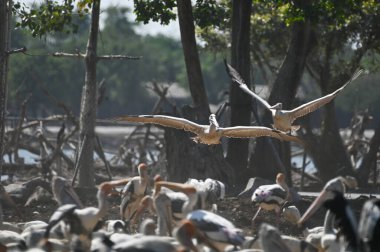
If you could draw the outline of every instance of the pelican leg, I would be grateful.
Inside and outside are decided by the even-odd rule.
[[[261,210],[261,208],[260,206],[252,219],[251,223],[252,221],[252,227],[254,224],[254,222],[256,218]]]

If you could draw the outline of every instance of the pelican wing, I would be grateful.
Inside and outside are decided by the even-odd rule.
[[[289,113],[292,123],[296,118],[301,117],[314,111],[333,100],[346,86],[361,75],[363,71],[363,69],[361,69],[354,73],[354,74],[349,81],[346,82],[343,86],[331,93],[319,98],[304,104],[292,110],[288,111],[284,111],[285,113]]]
[[[157,124],[162,126],[174,128],[192,132],[196,134],[198,134],[208,127],[204,125],[200,125],[183,118],[174,117],[170,116],[158,115],[139,115],[135,116],[131,115],[132,116],[126,115],[128,116],[122,116],[115,119],[118,121],[124,121],[135,122],[146,123]]]
[[[256,99],[263,105],[268,109],[270,110],[271,106],[268,102],[255,93],[249,89],[240,75],[234,68],[227,63],[225,61],[226,68],[229,75],[233,82],[236,82],[243,91]]]
[[[258,126],[237,126],[235,127],[219,128],[219,129],[222,133],[222,135],[226,137],[239,138],[244,138],[261,137],[265,136],[272,137],[276,138],[282,141],[291,141],[296,142],[302,145],[303,145],[303,141],[299,138],[295,136],[289,135],[281,131],[280,131],[266,127]]]

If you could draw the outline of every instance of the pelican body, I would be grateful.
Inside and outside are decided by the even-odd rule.
[[[194,245],[191,240],[192,236],[216,251],[225,251],[225,249],[228,245],[241,246],[245,240],[242,230],[237,228],[228,220],[223,217],[208,211],[202,210],[195,210],[187,215],[185,220],[184,220],[176,231],[176,236],[180,243],[187,248],[194,250]]]
[[[281,212],[281,208],[288,199],[289,197],[289,192],[288,187],[285,182],[285,176],[283,173],[279,173],[276,178],[276,184],[264,185],[258,187],[254,192],[252,196],[251,201],[259,204],[259,208],[252,220],[253,221],[257,216],[261,209],[269,211],[274,210],[279,218],[280,212]]]
[[[227,128],[220,127],[214,114],[211,114],[209,118],[210,124],[208,125],[201,125],[183,118],[161,115],[149,115],[127,116],[122,116],[114,120],[119,121],[124,121],[156,124],[167,127],[179,129],[191,132],[198,135],[192,139],[197,143],[200,143],[210,145],[219,144],[222,137],[239,138],[250,138],[267,136],[276,138],[282,141],[294,141],[303,146],[303,142],[298,137],[289,135],[280,131],[266,127],[256,126],[245,126],[225,127]]]

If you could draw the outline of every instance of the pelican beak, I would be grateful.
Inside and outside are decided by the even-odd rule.
[[[191,251],[198,251],[198,249],[197,249],[192,241],[192,239],[194,236],[196,232],[194,225],[187,221],[186,221],[182,224],[174,231],[176,239],[187,249],[188,249]]]
[[[333,197],[333,193],[329,190],[323,190],[319,195],[313,202],[306,211],[298,222],[299,227],[300,226],[314,214],[325,202]]]

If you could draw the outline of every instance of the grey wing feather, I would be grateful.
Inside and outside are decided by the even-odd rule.
[[[183,118],[174,117],[170,116],[156,115],[139,115],[137,116],[122,116],[115,119],[118,121],[124,121],[135,122],[146,123],[157,124],[162,126],[174,128],[192,132],[197,134],[203,131],[203,129],[208,126],[202,125],[200,125]]]
[[[333,100],[346,86],[361,75],[363,71],[363,69],[361,69],[356,72],[355,73],[348,82],[346,82],[343,86],[331,93],[327,95],[314,100],[304,104],[292,110],[283,112],[288,113],[292,121],[293,122],[296,118],[301,117],[314,111]]]
[[[263,104],[266,108],[270,110],[271,107],[269,103],[258,95],[249,89],[248,87],[238,72],[231,66],[225,62],[226,68],[229,75],[233,82],[236,82],[243,91],[256,99]]]
[[[221,128],[219,129],[222,133],[223,136],[228,137],[242,138],[259,137],[267,136],[276,138],[282,141],[284,140],[287,141],[293,141],[302,144],[304,143],[298,137],[289,135],[280,131],[272,129],[267,127],[255,126],[237,126],[235,127]]]

